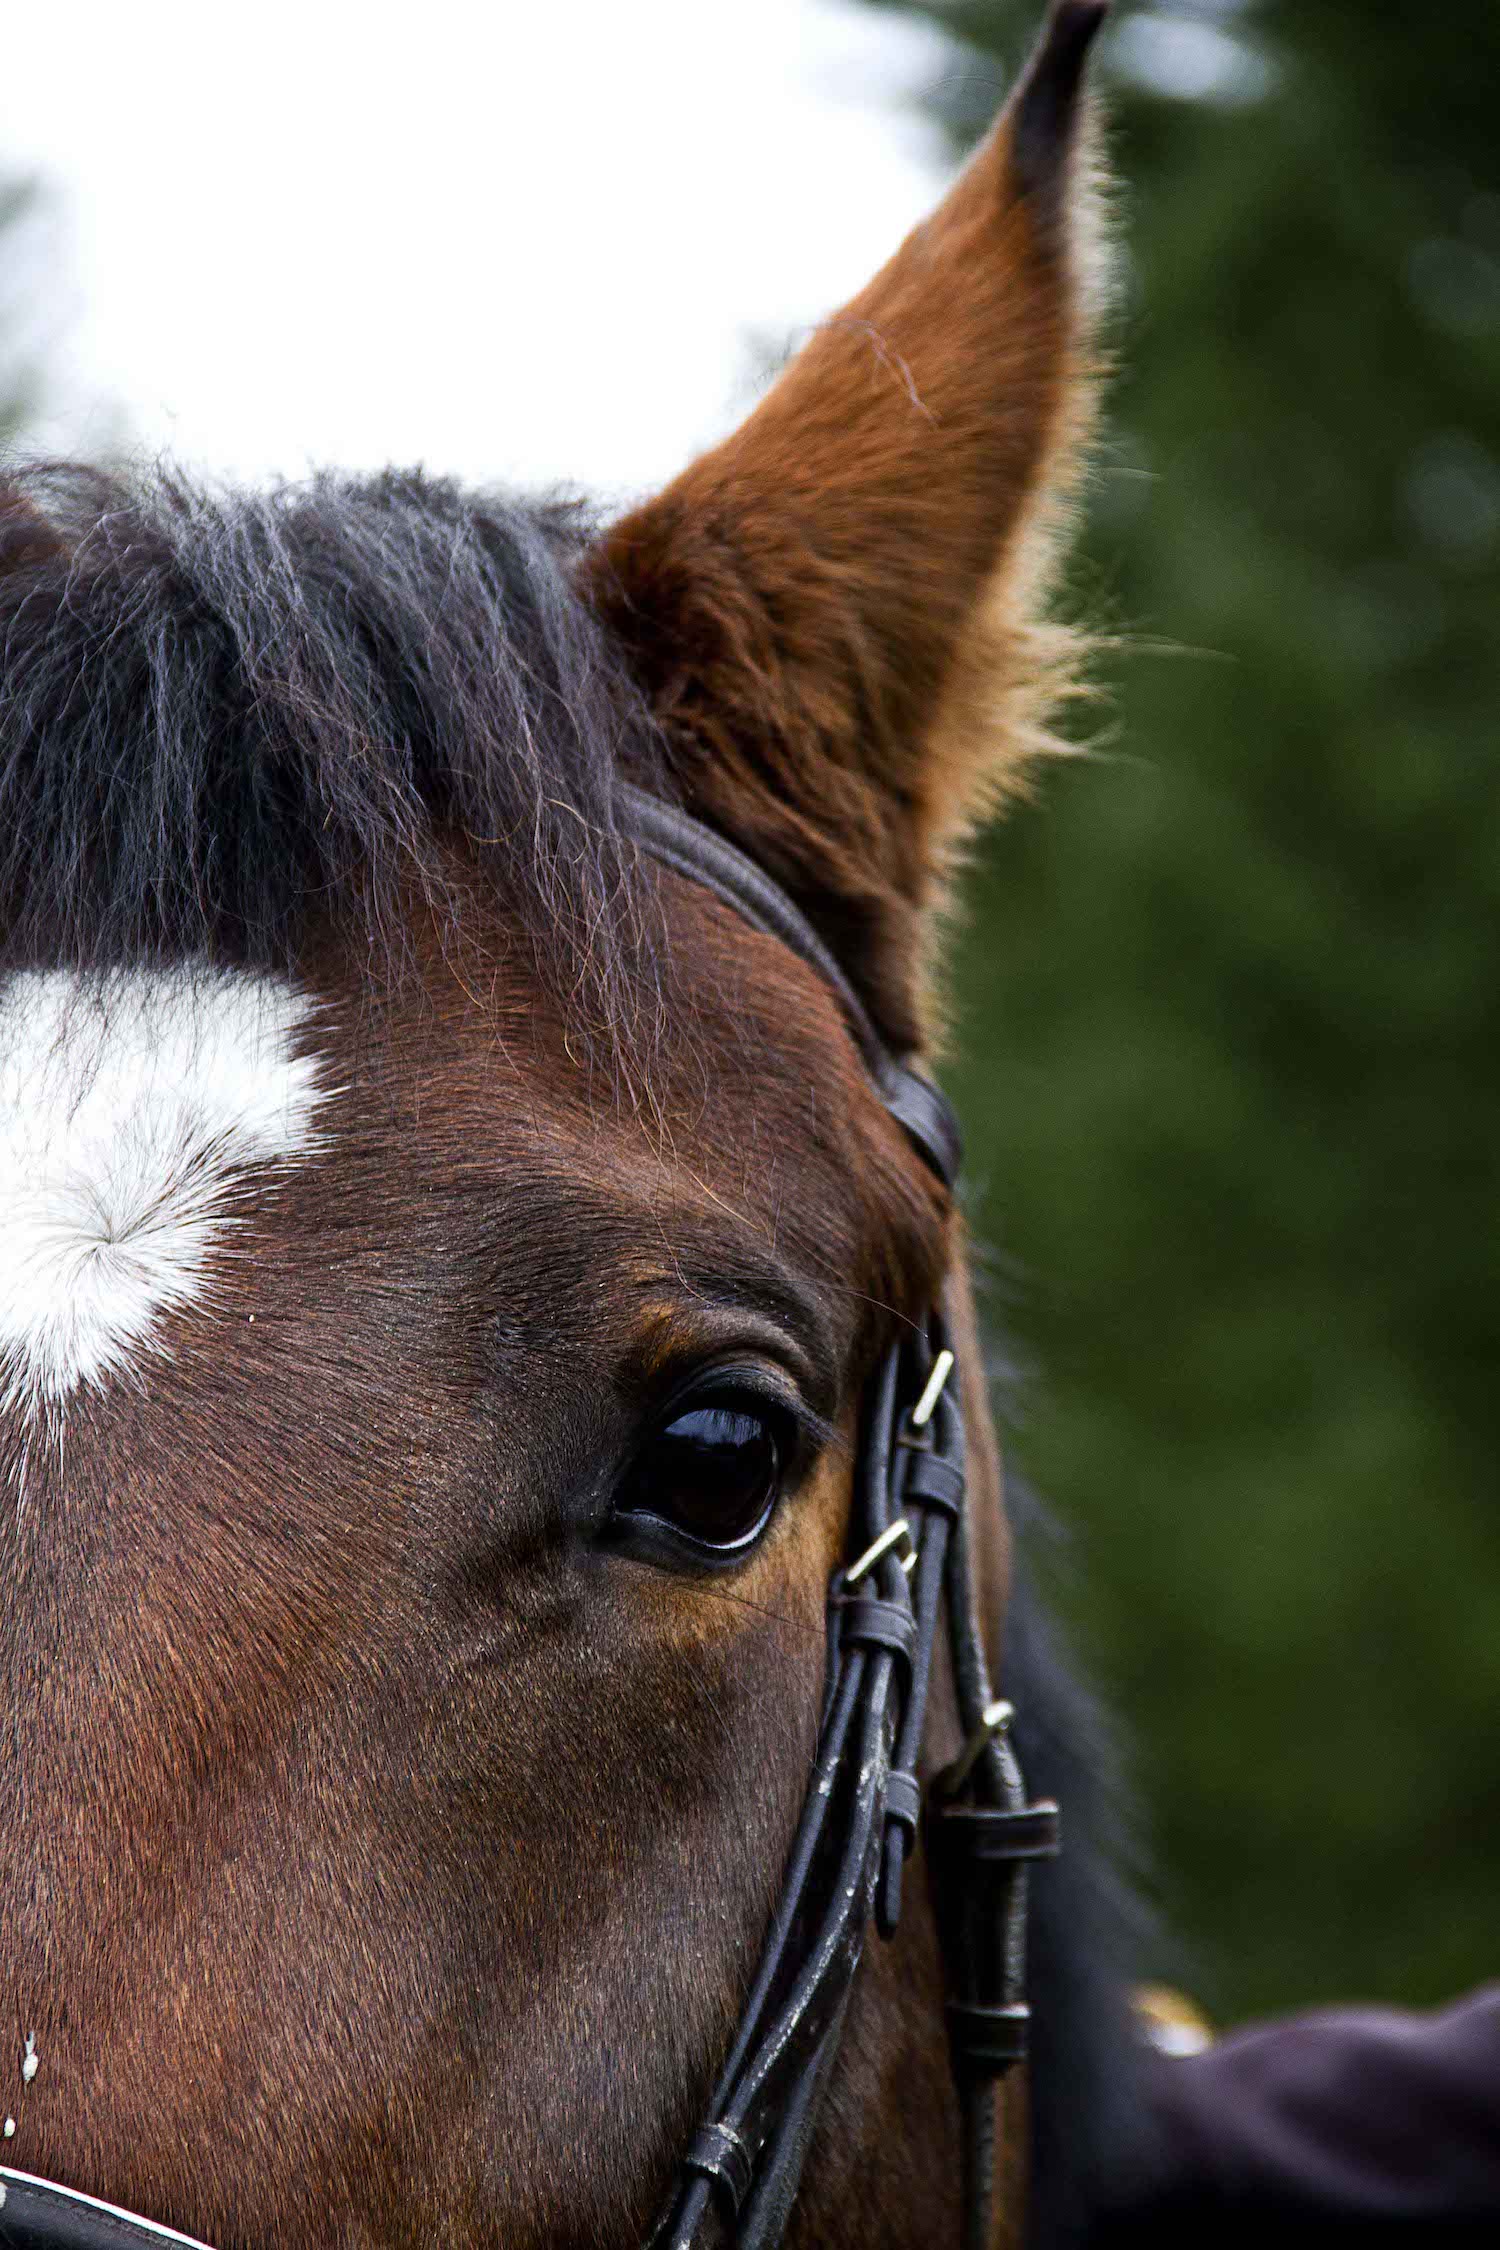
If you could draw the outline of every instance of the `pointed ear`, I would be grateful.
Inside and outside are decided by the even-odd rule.
[[[817,332],[740,430],[607,534],[588,562],[593,598],[617,634],[661,726],[683,802],[735,836],[780,878],[834,943],[891,1037],[916,1044],[925,926],[957,841],[1035,747],[1049,697],[1037,630],[1042,558],[1075,469],[1091,393],[1089,182],[1080,93],[1085,55],[1109,0],[1056,0],[1035,53],[995,127],[945,200],[861,295]]]

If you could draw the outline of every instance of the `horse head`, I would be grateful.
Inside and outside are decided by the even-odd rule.
[[[1082,61],[1103,5],[1063,0],[995,130],[938,211],[790,366],[737,435],[612,527],[397,475],[240,497],[56,470],[16,474],[0,501],[0,1442],[5,1600],[0,1619],[0,2092],[5,2162],[222,2246],[631,2245],[646,2237],[694,2148],[674,2241],[731,2235],[762,2143],[703,2120],[762,1972],[831,1725],[830,1582],[882,1696],[925,1664],[937,1598],[889,1525],[852,1567],[881,1381],[904,1441],[931,1421],[952,1342],[969,1436],[967,1535],[993,1662],[1007,1600],[1007,1539],[950,1186],[919,1116],[934,1015],[934,946],[958,846],[1035,750],[1066,654],[1039,606],[1087,419],[1094,282]],[[898,1929],[840,1990],[805,2073],[788,2241],[956,2242],[965,2194],[941,1959],[948,1933],[914,1862]],[[961,1655],[934,1664],[921,1771],[953,1768],[968,1734]],[[886,1779],[897,1719],[828,1789],[913,1829]],[[1023,2104],[984,2083],[978,2109],[1002,2130],[1002,2224],[1019,2211]]]

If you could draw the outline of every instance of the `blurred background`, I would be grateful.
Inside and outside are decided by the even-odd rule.
[[[967,1121],[992,1313],[1019,1368],[1008,1448],[1066,1525],[1047,1566],[1108,1699],[1128,1726],[1175,1970],[1220,2018],[1344,1997],[1431,2002],[1494,1973],[1500,1842],[1500,1286],[1500,136],[1500,13],[1489,0],[1375,10],[1364,0],[1121,0],[1103,48],[1122,239],[1117,383],[1067,607],[1112,635],[1076,759],[1055,765],[976,861],[951,1079]],[[390,9],[268,2],[251,20],[146,0],[133,10],[34,11],[11,26],[0,106],[0,425],[27,450],[158,452],[241,474],[412,458],[476,479],[581,480],[614,502],[664,476],[741,414],[764,367],[865,277],[927,206],[1012,79],[1041,0],[608,6]]]

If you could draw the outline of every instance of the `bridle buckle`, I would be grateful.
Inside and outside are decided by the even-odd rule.
[[[936,1777],[932,1785],[934,1794],[944,1800],[958,1797],[986,1750],[1007,1732],[1014,1716],[1014,1706],[1008,1699],[997,1698],[984,1707],[978,1723],[970,1733],[957,1758]]]
[[[912,1430],[924,1430],[929,1422],[955,1365],[955,1355],[951,1349],[944,1347],[936,1355],[922,1392],[909,1417],[909,1425]]]
[[[918,1558],[909,1520],[903,1516],[890,1524],[842,1574],[845,1587],[853,1586],[869,1573],[886,1554],[898,1549],[901,1569],[909,1576],[914,1569]]]

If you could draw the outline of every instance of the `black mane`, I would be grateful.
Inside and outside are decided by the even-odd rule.
[[[616,1036],[639,929],[640,886],[610,810],[616,774],[649,761],[650,730],[617,661],[569,580],[585,529],[577,508],[472,497],[418,474],[316,479],[254,495],[212,493],[169,475],[132,479],[47,466],[0,479],[0,970],[44,962],[89,969],[185,957],[289,968],[315,915],[399,958],[409,901],[426,895],[452,920],[452,840],[466,836],[549,984]]]
[[[1003,1688],[1016,1707],[1014,1738],[1032,1794],[1060,1801],[1064,1847],[1057,1861],[1033,1874],[1028,1917],[1028,1988],[1032,2008],[1030,2086],[1031,2181],[1025,2237],[1030,2250],[1079,2250],[1131,2191],[1147,2142],[1140,2038],[1132,2019],[1129,1993],[1148,1945],[1149,1919],[1129,1874],[1134,1859],[1119,1736],[1071,1658],[1035,1582],[1052,1529],[1038,1503],[1010,1473],[1005,1490],[1021,1553],[1006,1612]]]

